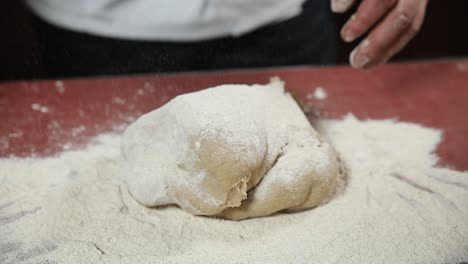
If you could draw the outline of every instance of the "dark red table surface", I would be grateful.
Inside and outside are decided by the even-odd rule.
[[[271,76],[277,76],[286,81],[286,87],[304,102],[313,113],[319,113],[322,117],[339,118],[348,113],[352,113],[360,119],[370,119],[394,118],[444,130],[444,139],[436,152],[442,157],[441,164],[463,170],[468,170],[468,59],[388,65],[373,71],[360,71],[345,67],[296,67],[267,69],[157,75],[146,75],[123,77],[106,77],[86,79],[27,81],[0,83],[0,157],[17,156],[45,156],[54,155],[64,149],[74,149],[82,147],[98,134],[115,131],[121,131],[138,116],[162,105],[177,95],[225,83],[266,83]],[[327,99],[321,101],[310,97],[316,87],[323,87],[328,95]]]

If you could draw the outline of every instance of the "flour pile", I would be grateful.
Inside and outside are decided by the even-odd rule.
[[[333,144],[348,169],[347,185],[343,193],[324,206],[294,214],[279,214],[268,217],[251,219],[239,222],[195,216],[174,207],[148,209],[136,203],[117,174],[120,139],[118,135],[97,136],[95,143],[82,150],[65,152],[54,158],[0,159],[0,263],[173,263],[177,262],[204,263],[457,263],[468,261],[468,173],[434,167],[438,158],[432,153],[441,139],[441,132],[416,125],[388,120],[360,122],[350,115],[341,120],[321,120],[313,124]]]

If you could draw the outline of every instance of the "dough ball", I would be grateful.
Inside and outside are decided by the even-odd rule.
[[[336,154],[332,147],[320,137],[310,124],[290,94],[285,93],[282,82],[276,81],[266,85],[224,85],[179,96],[160,108],[142,116],[127,128],[123,136],[122,143],[123,164],[122,168],[129,191],[138,202],[149,207],[171,204],[176,204],[191,214],[213,216],[231,219],[242,219],[267,215],[284,210],[290,211],[311,208],[328,201],[342,184],[342,170]]]

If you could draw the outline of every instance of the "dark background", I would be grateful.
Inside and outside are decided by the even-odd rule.
[[[446,1],[434,0],[429,2],[425,24],[418,35],[403,52],[398,55],[393,61],[421,60],[457,57],[468,57],[468,14],[468,0],[452,0]],[[0,46],[0,80],[47,78],[47,73],[44,67],[35,33],[32,24],[31,17],[20,0],[3,0],[1,5],[0,28],[1,37]],[[347,63],[347,58],[354,45],[341,43],[338,51],[340,64]],[[337,25],[343,25],[350,14],[336,15]]]

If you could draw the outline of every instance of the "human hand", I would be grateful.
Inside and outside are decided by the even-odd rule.
[[[385,63],[398,52],[402,50],[421,28],[423,22],[428,0],[363,0],[360,4],[356,13],[346,22],[341,31],[341,37],[346,42],[351,42],[367,33],[367,37],[351,52],[349,60],[352,67],[364,69],[369,69]],[[346,11],[351,7],[355,0],[331,0],[332,11],[336,13],[342,13]]]

